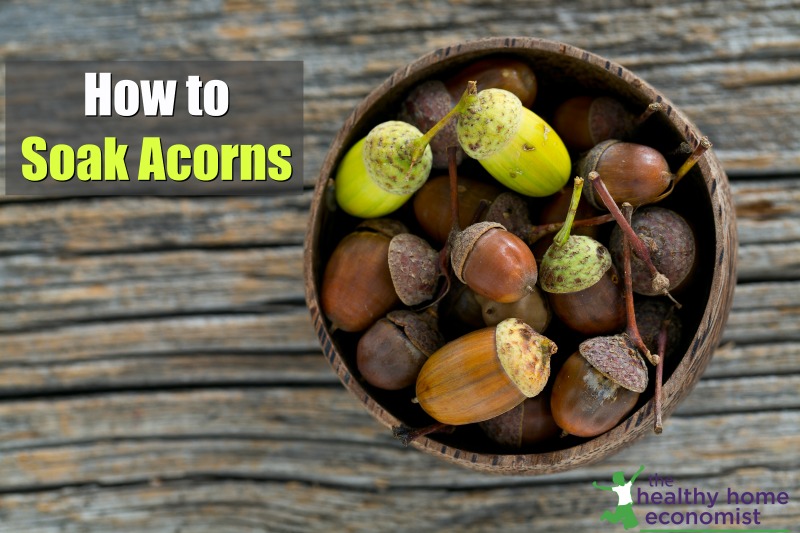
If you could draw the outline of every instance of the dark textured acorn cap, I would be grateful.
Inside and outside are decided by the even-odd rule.
[[[401,105],[398,119],[413,125],[423,132],[428,131],[451,110],[454,104],[453,100],[444,83],[438,80],[429,80],[415,87]],[[461,164],[465,154],[458,144],[458,140],[456,132],[456,121],[452,120],[439,131],[430,142],[432,153],[432,164],[434,168],[446,168],[448,164],[447,147],[452,146],[456,147],[456,163]]]
[[[520,195],[512,192],[503,192],[493,201],[487,210],[484,220],[490,222],[496,222],[503,225],[506,229],[518,237],[524,240],[531,225],[527,203]]]
[[[427,312],[420,313],[404,310],[399,310],[388,313],[386,318],[398,327],[402,328],[404,333],[410,342],[421,352],[425,355],[429,356],[445,344],[445,340],[438,327],[435,316]]]
[[[647,386],[648,380],[647,368],[643,359],[631,342],[627,334],[617,334],[619,335],[594,337],[582,342],[579,346],[579,352],[596,370],[619,385],[634,392],[644,392]]]
[[[402,233],[408,233],[408,228],[401,222],[397,220],[389,218],[375,218],[365,220],[358,224],[355,229],[357,231],[373,231],[385,235],[390,238]]]
[[[611,266],[612,262],[611,255],[601,243],[590,237],[579,235],[570,235],[566,243],[560,246],[553,244],[548,248],[539,266],[539,283],[543,290],[552,293],[571,293],[586,289],[597,283]]]
[[[389,243],[388,256],[389,269],[395,290],[403,303],[410,306],[417,305],[434,297],[439,276],[438,261],[439,254],[421,237],[408,233],[402,233],[393,237]]]

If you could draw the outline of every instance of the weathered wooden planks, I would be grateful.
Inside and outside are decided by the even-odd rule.
[[[344,530],[357,532],[392,531],[482,531],[502,529],[506,531],[550,531],[555,532],[596,531],[605,524],[599,521],[600,514],[615,504],[608,494],[592,488],[590,481],[560,485],[556,488],[531,484],[505,488],[475,488],[463,491],[418,487],[405,490],[392,489],[369,491],[277,480],[229,479],[198,478],[178,481],[156,481],[125,486],[80,486],[30,494],[0,495],[0,506],[7,524],[24,526],[32,533],[55,533],[65,523],[88,530],[139,532],[184,530],[213,533],[254,531],[293,532]],[[762,468],[741,468],[721,475],[689,480],[707,490],[725,492],[728,487],[748,487],[777,492],[793,489],[793,473]],[[762,526],[777,528],[796,523],[800,518],[796,505],[770,507],[763,517]],[[643,524],[646,512],[660,510],[662,506],[637,506],[637,514]],[[609,478],[606,472],[597,480],[601,483]],[[688,506],[676,506],[674,510],[688,510]]]
[[[589,484],[639,464],[707,489],[790,490],[793,504],[769,509],[762,526],[782,529],[800,522],[796,491],[800,483],[798,420],[800,232],[799,214],[800,108],[797,1],[626,2],[581,0],[556,7],[541,1],[505,1],[503,11],[485,2],[417,3],[223,2],[54,2],[35,1],[0,5],[0,57],[140,59],[305,59],[305,183],[312,185],[331,139],[355,104],[392,72],[422,54],[462,39],[494,35],[544,36],[582,46],[624,64],[668,95],[710,138],[730,174],[739,221],[739,285],[723,343],[698,386],[666,424],[665,435],[645,439],[607,462],[578,471],[538,478],[488,476],[464,470],[399,445],[344,391],[322,357],[301,301],[301,247],[310,195],[277,199],[3,199],[0,214],[0,530],[34,532],[77,531],[490,531],[599,531],[599,515],[615,501]],[[752,176],[788,172],[784,180]]]
[[[488,475],[460,468],[415,450],[402,448],[389,431],[375,423],[363,409],[339,388],[257,389],[114,394],[28,402],[26,406],[0,405],[3,417],[0,465],[0,492],[97,482],[109,484],[138,483],[154,478],[169,479],[197,476],[286,479],[364,489],[380,486],[458,488],[548,483],[591,479],[615,468],[644,463],[676,475],[696,477],[717,475],[742,466],[800,469],[796,452],[800,437],[796,432],[799,410],[747,412],[736,411],[716,412],[708,400],[704,411],[691,409],[668,420],[668,430],[660,436],[647,437],[621,454],[589,467],[540,478]],[[713,457],[714,462],[697,462],[696,457]],[[747,449],[746,457],[736,452]]]

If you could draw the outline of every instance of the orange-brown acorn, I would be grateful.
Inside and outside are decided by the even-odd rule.
[[[551,396],[552,414],[557,424],[569,434],[585,437],[596,436],[614,427],[633,409],[641,393],[647,388],[648,376],[644,361],[625,333],[618,335],[591,338],[581,343],[579,350],[567,359],[555,379]]]
[[[538,270],[534,256],[527,244],[500,224],[493,222],[479,222],[455,233],[451,245],[451,263],[458,279],[469,286],[474,292],[497,302],[508,303],[519,300],[533,291],[538,277]]]
[[[331,322],[332,329],[353,332],[364,330],[400,303],[391,278],[388,261],[389,246],[392,236],[409,231],[402,223],[389,219],[370,219],[362,223],[351,233],[344,237],[334,250],[326,266],[323,276],[320,293],[322,312]]]
[[[518,319],[508,319],[495,326],[471,332],[450,342],[431,355],[421,369],[416,384],[416,398],[423,410],[437,421],[445,424],[458,425],[484,421],[499,415],[513,408],[529,397],[534,397],[542,391],[550,375],[550,359],[557,349],[555,343]]]

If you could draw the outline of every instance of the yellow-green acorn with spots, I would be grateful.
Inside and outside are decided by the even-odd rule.
[[[566,147],[555,131],[541,118],[523,105],[517,96],[507,90],[490,88],[478,92],[475,84],[470,82],[466,91],[472,96],[459,114],[457,128],[459,143],[466,154],[479,161],[488,172],[501,183],[519,194],[535,197],[549,196],[560,190],[568,181],[571,169],[571,161]]]
[[[345,155],[338,168],[335,180],[335,194],[338,205],[349,214],[363,218],[382,217],[400,208],[427,180],[432,166],[432,152],[422,133],[415,127],[407,123],[398,121],[387,121],[376,126],[362,139],[355,143]]]

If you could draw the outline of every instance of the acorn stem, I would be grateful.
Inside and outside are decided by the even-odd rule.
[[[432,433],[446,431],[451,432],[455,429],[454,426],[439,422],[420,428],[415,429],[404,425],[392,427],[393,436],[401,441],[404,446],[408,446],[413,441],[421,437]]]
[[[564,245],[569,238],[572,226],[574,221],[582,190],[584,181],[583,178],[576,176],[574,179],[574,186],[569,208],[566,218],[563,225],[554,238],[553,244],[559,247]]]
[[[706,151],[712,147],[712,144],[707,137],[702,137],[700,140],[698,145],[675,174],[674,183],[676,183],[685,176],[692,167],[696,164],[699,159]]]
[[[631,242],[626,233],[623,233],[623,260],[624,294],[626,305],[627,324],[626,331],[628,336],[640,352],[642,352],[653,365],[658,365],[660,359],[659,354],[652,354],[645,344],[641,337],[635,317],[634,302],[632,284],[631,253]],[[630,224],[633,208],[631,204],[624,202],[622,208],[624,214],[625,220]]]
[[[545,235],[557,231],[564,226],[564,221],[530,226],[527,231],[526,238],[529,245],[533,245],[537,241]],[[572,228],[579,227],[583,227],[594,226],[614,221],[613,215],[609,214],[604,214],[598,216],[585,219],[574,220],[572,224]]]
[[[659,363],[656,367],[655,386],[654,400],[655,404],[654,408],[655,414],[654,433],[661,434],[663,430],[662,409],[662,387],[663,377],[664,355],[666,352],[666,348],[668,333],[668,329],[670,322],[670,316],[672,311],[670,311],[662,322],[658,335],[657,348],[660,355]]]
[[[469,81],[466,89],[458,103],[441,119],[419,138],[414,141],[414,150],[412,156],[412,164],[422,157],[425,149],[437,133],[442,129],[456,116],[460,114],[477,100],[477,85],[475,81]]]
[[[600,176],[596,171],[591,171],[588,176],[594,187],[594,191],[599,195],[603,203],[608,210],[614,217],[620,228],[630,241],[636,256],[643,262],[650,273],[652,281],[653,287],[656,293],[668,295],[669,282],[668,278],[659,272],[653,263],[648,248],[638,235],[634,231],[629,221],[625,218],[606,187]]]
[[[461,231],[459,220],[458,178],[457,173],[457,160],[456,156],[457,148],[452,146],[447,148],[448,160],[450,199],[451,221],[451,233],[457,232]]]
[[[637,126],[642,124],[656,112],[663,110],[663,105],[659,102],[654,102],[649,104],[647,108],[636,118],[635,123]]]

